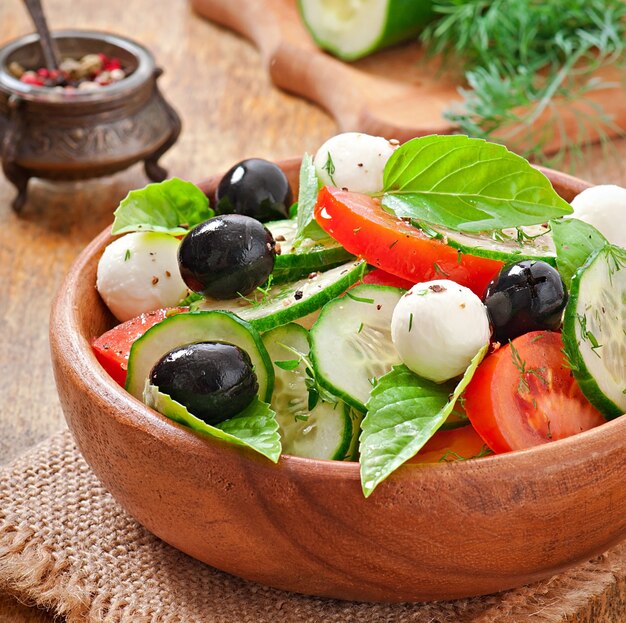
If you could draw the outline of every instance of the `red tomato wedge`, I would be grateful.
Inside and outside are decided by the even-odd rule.
[[[469,288],[480,296],[502,266],[502,262],[460,253],[440,240],[431,238],[420,230],[384,211],[378,200],[369,196],[324,186],[320,191],[315,209],[315,217],[320,226],[351,253],[364,258],[368,263],[414,284],[435,279],[450,279]]]
[[[481,363],[465,392],[465,410],[473,426],[491,449],[497,453],[521,449],[564,438],[592,428],[606,422],[603,417],[585,398],[566,364],[561,335],[557,333],[537,331],[520,336],[490,355]]]
[[[124,387],[127,374],[127,365],[130,349],[134,341],[143,335],[146,331],[169,315],[184,311],[188,308],[175,308],[173,309],[160,309],[142,314],[121,324],[106,332],[92,342],[92,349],[99,363],[117,383]]]
[[[484,441],[476,432],[470,424],[462,427],[450,430],[439,430],[409,462],[422,464],[423,463],[452,462],[458,460],[463,460],[485,455],[488,449]]]

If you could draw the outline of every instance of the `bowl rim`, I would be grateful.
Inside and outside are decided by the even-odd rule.
[[[52,348],[66,365],[76,373],[77,382],[88,398],[113,406],[107,412],[121,424],[139,429],[142,433],[171,446],[181,443],[185,445],[185,451],[208,457],[215,447],[244,456],[271,469],[282,469],[343,480],[348,479],[360,483],[360,463],[300,457],[282,454],[277,464],[272,463],[252,450],[203,435],[173,421],[148,407],[116,383],[100,365],[91,348],[91,342],[96,336],[87,336],[78,330],[80,299],[77,295],[80,290],[81,276],[98,253],[113,239],[109,225],[87,245],[74,261],[60,286],[52,306],[50,320],[50,342]],[[606,448],[607,440],[617,448],[622,447],[626,436],[626,417],[617,417],[597,427],[567,438],[521,450],[491,455],[479,459],[429,464],[405,463],[387,479],[414,478],[418,472],[425,477],[460,471],[466,474],[478,475],[484,473],[493,475],[494,470],[504,477],[508,472],[514,473],[531,462],[536,463],[538,471],[562,467],[561,454],[580,455]],[[578,178],[545,168],[540,169],[553,181],[557,180],[571,185],[579,191],[591,185]],[[293,166],[300,158],[277,161],[281,167]],[[197,184],[203,189],[209,186],[210,180]]]
[[[39,34],[32,33],[18,37],[8,42],[0,48],[0,90],[25,100],[60,105],[83,104],[91,102],[104,102],[124,97],[148,80],[153,74],[156,67],[154,56],[145,46],[124,36],[105,31],[91,30],[65,29],[51,32],[54,40],[73,39],[104,42],[124,49],[137,59],[137,67],[131,74],[120,81],[94,91],[84,91],[76,90],[69,93],[55,91],[49,87],[24,84],[8,71],[7,61],[10,56],[21,48],[39,42]]]

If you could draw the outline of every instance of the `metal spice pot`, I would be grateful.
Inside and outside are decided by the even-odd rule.
[[[156,66],[153,56],[146,48],[126,38],[101,32],[68,30],[55,32],[54,36],[62,56],[74,58],[101,53],[120,59],[128,77],[115,83],[92,90],[66,92],[48,87],[27,85],[16,78],[7,70],[11,63],[19,63],[22,67],[35,69],[43,65],[43,56],[37,34],[24,36],[0,48],[0,152],[4,174],[17,187],[18,193],[12,205],[15,211],[20,212],[26,201],[28,180],[33,176],[54,180],[78,180],[108,175],[124,169],[139,161],[145,161],[145,172],[152,181],[162,181],[168,174],[158,163],[159,158],[176,142],[181,129],[181,119],[160,93],[156,81],[163,71]]]

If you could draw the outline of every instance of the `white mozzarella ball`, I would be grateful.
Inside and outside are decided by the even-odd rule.
[[[436,382],[443,382],[464,373],[472,359],[483,346],[490,342],[490,327],[486,308],[478,296],[467,288],[449,280],[435,280],[417,284],[404,294],[394,309],[391,325],[392,339],[402,361],[407,367],[420,376]]]
[[[572,217],[582,220],[596,227],[607,239],[610,243],[626,248],[626,189],[615,185],[598,185],[586,189],[576,196],[571,203],[573,210]]]
[[[336,135],[327,140],[319,149],[315,155],[314,162],[317,175],[323,184],[347,189],[354,192],[369,194],[382,191],[383,187],[383,173],[386,162],[398,146],[398,142],[361,133],[350,132]]]
[[[165,307],[175,306],[189,292],[180,274],[177,257],[180,241],[174,237],[164,233],[146,232],[137,232],[128,234],[115,240],[106,247],[98,264],[96,286],[102,298],[116,318],[122,322],[135,317],[142,313]]]

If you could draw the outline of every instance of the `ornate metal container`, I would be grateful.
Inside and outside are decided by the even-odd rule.
[[[91,53],[100,53],[119,58],[129,75],[121,81],[90,91],[61,92],[50,88],[23,84],[8,72],[9,63],[16,62],[26,68],[37,68],[44,65],[37,35],[29,35],[13,41],[0,49],[0,153],[5,176],[17,187],[18,193],[12,207],[19,212],[25,204],[28,181],[32,176],[55,180],[77,180],[113,174],[139,161],[145,161],[145,171],[150,180],[161,181],[168,175],[157,161],[177,140],[181,127],[180,118],[159,92],[157,81],[162,72],[155,64],[154,58],[146,48],[126,38],[94,31],[56,31],[54,36],[62,56],[76,58]]]

